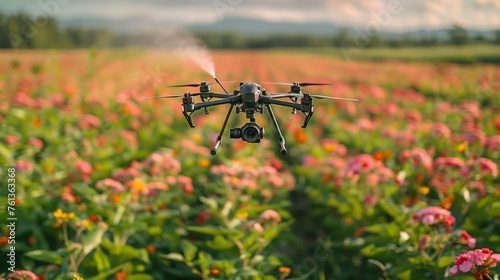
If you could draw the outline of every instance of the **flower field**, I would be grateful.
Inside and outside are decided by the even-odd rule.
[[[323,54],[269,51],[214,51],[215,71],[221,81],[237,81],[224,85],[231,93],[240,81],[261,83],[270,92],[288,92],[289,88],[263,82],[332,82],[332,87],[309,87],[307,93],[359,98],[360,102],[315,100],[315,113],[307,128],[301,129],[303,115],[291,115],[291,109],[273,106],[286,141],[288,155],[280,156],[278,139],[266,115],[257,115],[256,121],[267,130],[260,145],[229,138],[228,128],[241,126],[246,120],[241,114],[232,116],[216,157],[210,154],[228,106],[211,107],[208,116],[201,109],[193,115],[196,128],[190,128],[181,113],[181,99],[144,100],[144,97],[183,93],[188,88],[169,88],[165,85],[213,80],[192,62],[161,52],[129,51],[97,51],[93,49],[76,51],[0,51],[0,251],[0,279],[409,279],[498,279],[500,256],[500,110],[500,67],[496,65],[467,65],[388,61],[382,62],[349,62]],[[223,92],[215,84],[212,91]]]

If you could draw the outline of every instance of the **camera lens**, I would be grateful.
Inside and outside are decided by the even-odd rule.
[[[231,129],[230,130],[230,138],[241,138],[242,134],[241,132],[241,128],[233,128]]]
[[[248,126],[244,128],[242,132],[242,138],[243,140],[251,143],[255,143],[259,141],[260,140],[258,128],[252,126]]]

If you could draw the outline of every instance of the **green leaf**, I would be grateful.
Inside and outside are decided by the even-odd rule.
[[[0,144],[0,164],[10,164],[13,162],[12,153],[2,144]]]
[[[224,217],[228,217],[229,213],[230,212],[233,205],[231,201],[227,201],[224,206],[222,212],[221,212]]]
[[[101,273],[111,268],[111,266],[109,260],[107,256],[104,252],[100,250],[96,250],[94,253],[93,258],[96,263],[97,268],[99,272],[100,273]]]
[[[182,240],[181,243],[181,247],[182,245],[184,255],[187,262],[189,262],[193,260],[195,258],[197,250],[197,247],[190,242],[186,240]]]
[[[453,264],[455,257],[451,256],[442,256],[438,261],[438,266],[441,268],[447,267]]]
[[[232,231],[227,229],[216,227],[209,226],[205,227],[204,227],[189,226],[185,228],[189,231],[195,232],[203,234],[212,235],[217,235],[232,234],[237,233],[236,231]]]
[[[80,183],[76,184],[72,184],[71,187],[72,190],[81,197],[86,198],[91,201],[94,201],[98,196],[99,195],[96,190],[84,183]]]
[[[127,276],[126,279],[129,280],[154,280],[154,279],[151,275],[147,274],[132,274],[134,275]]]
[[[26,253],[23,255],[32,259],[49,263],[59,265],[61,265],[62,261],[62,257],[59,255],[51,251],[45,250],[35,250]]]
[[[201,268],[204,275],[208,275],[209,273],[210,266],[213,258],[212,257],[209,253],[206,253],[202,251],[201,250],[198,254],[199,263]]]
[[[210,248],[216,250],[227,250],[233,247],[234,245],[234,243],[227,240],[222,236],[221,235],[217,235],[214,239],[206,242],[206,245]]]
[[[104,233],[107,229],[103,226],[98,226],[94,229],[88,234],[83,237],[82,238],[82,243],[83,253],[86,255],[92,251],[94,249],[101,243],[102,237]]]
[[[200,201],[206,205],[211,209],[214,210],[218,210],[218,206],[217,202],[214,198],[200,197]]]
[[[181,254],[175,253],[171,253],[167,254],[159,254],[159,256],[166,259],[171,260],[182,262],[184,262],[184,258]]]
[[[105,280],[109,278],[112,275],[119,271],[123,268],[123,264],[122,266],[121,264],[117,266],[110,270],[109,271],[103,272],[94,277],[88,279],[91,280]],[[86,277],[85,279],[87,279]]]

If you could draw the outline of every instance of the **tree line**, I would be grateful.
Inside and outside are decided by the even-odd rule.
[[[302,34],[281,34],[257,36],[246,36],[236,33],[192,32],[211,49],[237,49],[282,48],[291,47],[295,48],[306,47],[341,47],[345,45],[359,45],[361,40],[364,47],[403,47],[416,46],[459,45],[478,43],[485,43],[500,44],[500,30],[495,31],[487,38],[480,36],[471,36],[466,29],[455,24],[448,31],[445,39],[430,35],[426,37],[415,38],[407,34],[394,38],[381,37],[378,33],[365,34],[360,39],[359,34],[353,33],[346,29],[342,29],[331,36],[325,36]],[[0,48],[85,48],[93,46],[108,48],[117,48],[134,46],[147,47],[148,38],[152,38],[155,34],[124,34],[111,31],[105,28],[83,28],[73,27],[63,28],[54,17],[41,17],[33,20],[26,14],[20,13],[7,15],[0,12]]]

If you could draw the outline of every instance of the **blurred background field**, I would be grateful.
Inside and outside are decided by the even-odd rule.
[[[378,30],[364,32],[365,25],[388,8],[382,1],[355,1],[349,4],[320,2],[312,9],[298,1],[282,2],[224,2],[179,4],[172,1],[117,4],[113,3],[44,1],[36,4],[24,0],[4,6],[0,18],[0,105],[0,227],[1,259],[3,263],[15,235],[15,266],[1,266],[0,279],[244,279],[478,279],[498,276],[500,257],[500,179],[497,172],[500,159],[500,41],[495,2],[481,1],[451,5],[446,1],[406,3],[401,13],[393,13],[388,23],[379,22]],[[196,92],[198,88],[169,88],[172,84],[213,81],[209,70],[213,63],[216,75],[230,92],[241,82],[256,82],[273,92],[289,92],[289,87],[264,82],[324,82],[332,85],[306,88],[308,93],[361,99],[357,102],[315,100],[315,113],[307,129],[300,128],[304,117],[284,107],[273,107],[286,140],[289,154],[281,157],[276,133],[265,115],[257,115],[257,122],[267,129],[263,141],[257,145],[230,138],[227,129],[217,156],[209,155],[228,106],[213,107],[207,115],[201,110],[193,114],[195,128],[190,128],[181,114],[181,99],[143,100],[147,97]],[[4,188],[11,168],[15,168],[16,200],[8,200],[9,188]],[[15,204],[16,231],[7,229],[8,203]],[[242,126],[244,117],[233,114],[227,128]],[[211,86],[212,91],[222,92],[218,85]]]

